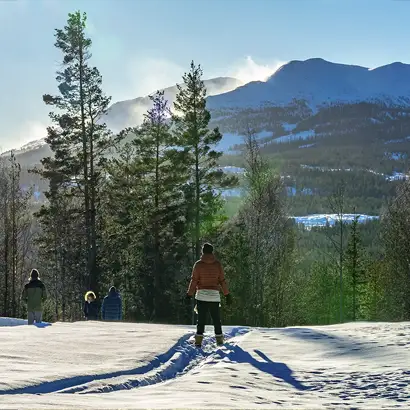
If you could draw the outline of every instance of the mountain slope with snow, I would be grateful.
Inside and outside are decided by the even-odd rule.
[[[279,69],[265,82],[251,82],[232,91],[207,98],[210,109],[242,109],[248,107],[279,106],[288,105],[294,100],[305,100],[311,108],[317,109],[321,104],[350,103],[364,101],[384,101],[390,104],[410,105],[410,65],[399,63],[395,63],[373,69],[357,66],[332,63],[319,58],[315,58],[304,61],[292,61],[284,65]]]
[[[33,326],[0,327],[0,365],[3,376],[0,381],[0,407],[9,409],[82,408],[96,409],[105,408],[280,408],[408,408],[410,401],[410,323],[360,323],[331,326],[269,329],[240,327],[225,327],[226,341],[223,347],[217,348],[208,327],[204,348],[198,351],[187,341],[194,331],[193,327],[122,323],[78,322],[74,323],[58,323],[40,328]]]
[[[328,62],[322,59],[312,59],[304,61],[293,61],[283,66],[264,82],[253,82],[240,87],[240,81],[230,78],[220,78],[205,81],[208,88],[208,106],[211,111],[211,127],[219,127],[223,137],[217,148],[227,154],[222,160],[224,165],[244,166],[240,156],[243,147],[244,139],[249,129],[259,139],[262,152],[269,157],[270,162],[280,166],[281,175],[290,177],[285,181],[287,189],[299,187],[292,199],[292,215],[301,215],[330,212],[325,198],[330,195],[334,186],[343,179],[355,178],[348,196],[352,199],[350,213],[356,208],[360,213],[378,215],[386,199],[394,195],[397,183],[385,181],[383,176],[399,176],[407,173],[410,165],[410,65],[395,63],[373,69]],[[115,103],[105,118],[109,126],[115,131],[140,124],[144,113],[150,106],[149,97]],[[14,152],[23,167],[32,167],[40,163],[42,158],[51,154],[50,148],[41,140]],[[164,90],[171,106],[177,92],[176,86]],[[28,186],[35,183],[29,174],[23,184]],[[352,177],[341,171],[338,176],[330,170],[349,170]],[[380,177],[369,178],[369,171]],[[333,173],[331,182],[325,174]],[[309,202],[306,197],[306,191],[311,193]],[[324,170],[320,175],[316,174],[318,169]]]
[[[282,66],[265,82],[253,82],[243,85],[240,80],[228,77],[215,78],[205,81],[209,96],[207,100],[212,116],[212,126],[219,126],[224,135],[224,140],[221,146],[225,152],[233,145],[243,143],[241,136],[249,125],[259,134],[270,135],[279,142],[284,142],[300,139],[299,135],[309,132],[309,136],[322,136],[324,132],[315,134],[314,126],[326,125],[330,133],[338,124],[333,124],[334,119],[330,116],[323,125],[323,113],[327,116],[326,110],[335,105],[356,105],[360,114],[360,104],[366,103],[373,106],[376,114],[357,119],[356,129],[364,121],[372,120],[374,125],[382,125],[397,117],[397,113],[384,111],[389,107],[397,111],[397,107],[402,107],[407,117],[410,104],[410,64],[394,63],[373,69],[329,62],[319,58],[314,58],[304,61],[292,61]],[[130,100],[117,102],[110,107],[105,120],[108,125],[115,133],[127,127],[139,125],[143,119],[143,115],[151,105],[150,97],[146,96]],[[50,154],[50,150],[44,144],[44,139],[27,144],[14,152],[22,159],[23,165],[37,163],[44,156]],[[171,106],[177,93],[177,87],[173,86],[163,90]],[[308,120],[312,123],[307,129],[303,124]],[[288,123],[293,126],[289,135]],[[376,115],[378,111],[382,111],[380,116]]]
[[[152,103],[148,95],[144,97],[139,97],[135,99],[117,102],[110,106],[105,120],[108,126],[116,132],[120,131],[125,128],[139,125],[143,120],[143,116],[152,105]],[[204,81],[209,96],[219,94],[230,91],[231,91],[244,83],[235,78],[227,77],[219,77]],[[169,107],[172,108],[172,105],[178,92],[177,85],[163,89],[165,99],[169,101]]]
[[[116,102],[110,106],[104,120],[112,131],[116,133],[127,127],[133,127],[141,124],[145,113],[152,107],[152,103],[148,95],[144,97],[138,97],[134,99]],[[39,163],[42,158],[52,154],[44,139],[38,139],[30,142],[20,147],[13,149],[14,154],[19,157],[19,160],[25,165],[31,166]],[[218,77],[204,81],[208,95],[214,95],[233,90],[244,83],[240,80],[230,77]],[[177,85],[162,90],[171,108],[178,91]],[[11,151],[0,153],[0,156],[9,156]],[[152,93],[156,93],[154,89]]]

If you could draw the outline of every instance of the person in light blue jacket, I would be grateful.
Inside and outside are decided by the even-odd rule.
[[[119,294],[114,286],[112,286],[109,291],[108,295],[104,299],[102,304],[101,313],[102,320],[107,321],[118,321],[122,320],[122,302],[121,298]]]

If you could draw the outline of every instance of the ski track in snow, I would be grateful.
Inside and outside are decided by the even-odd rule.
[[[0,408],[57,408],[119,408],[293,408],[410,408],[410,323],[358,323],[316,327],[298,327],[271,329],[240,327],[225,327],[226,342],[223,346],[217,348],[213,335],[205,337],[203,349],[197,349],[188,340],[193,334],[193,328],[158,325],[125,324],[121,330],[116,324],[86,323],[78,328],[86,329],[90,325],[91,338],[108,338],[95,349],[95,355],[105,346],[107,358],[115,355],[110,344],[116,340],[116,332],[120,329],[120,343],[155,344],[153,336],[175,341],[172,347],[162,354],[150,354],[151,360],[133,368],[129,365],[132,360],[138,361],[138,353],[133,360],[130,355],[131,350],[124,352],[124,361],[128,356],[128,368],[116,362],[111,371],[95,371],[88,361],[85,367],[87,374],[56,378],[49,375],[47,381],[18,388],[18,377],[0,391]],[[44,344],[49,338],[50,364],[45,366],[52,366],[52,351],[58,350],[52,337],[67,338],[70,325],[57,323],[42,330],[25,327],[2,329],[17,333],[21,330],[40,334],[54,328],[55,333],[44,339]],[[19,368],[23,355],[13,346],[0,350],[0,365],[5,369]],[[16,326],[26,323],[0,320],[0,325]],[[148,334],[146,341],[139,334]],[[207,335],[212,331],[212,327],[207,328]],[[62,326],[66,327],[56,332]]]
[[[215,337],[206,336],[201,349],[196,348],[189,340],[194,333],[184,334],[167,352],[159,355],[146,364],[133,369],[90,375],[70,377],[42,383],[37,385],[13,389],[0,390],[0,396],[5,395],[65,393],[101,393],[129,389],[151,385],[182,376],[192,369],[206,362],[209,357],[220,352],[221,348],[216,348]],[[243,327],[235,327],[225,334],[225,343],[229,340],[233,340],[238,336],[246,334],[250,329]],[[28,321],[2,318],[0,322],[3,326],[18,326],[25,325]],[[104,380],[111,380],[103,385],[96,383]],[[41,328],[48,327],[48,323],[36,326]]]

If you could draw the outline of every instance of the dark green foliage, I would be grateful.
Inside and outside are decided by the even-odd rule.
[[[191,226],[192,239],[195,249],[195,260],[200,257],[201,238],[205,235],[201,230],[201,224],[205,221],[209,221],[221,205],[219,197],[214,191],[215,188],[225,188],[237,184],[236,178],[226,176],[223,172],[217,169],[218,161],[223,154],[215,150],[215,146],[221,141],[222,135],[217,127],[211,131],[208,127],[211,117],[209,112],[206,108],[206,89],[202,77],[203,73],[200,65],[196,66],[192,61],[190,71],[183,76],[183,84],[178,86],[178,92],[174,105],[175,113],[174,118],[176,143],[183,148],[186,155],[186,164],[189,170],[190,177],[185,196],[189,204],[187,220]]]
[[[399,314],[401,320],[410,320],[410,218],[410,182],[407,180],[399,186],[396,197],[392,200],[383,216],[382,222],[383,230],[383,241],[385,245],[385,259],[387,267],[386,278],[388,280],[390,291],[385,295],[386,299],[390,305],[400,307]]]
[[[85,35],[86,16],[78,12],[69,15],[67,25],[56,33],[56,46],[62,53],[61,69],[57,73],[59,96],[44,95],[43,101],[53,109],[47,140],[52,155],[43,159],[41,168],[29,177],[13,157],[7,167],[1,160],[0,177],[0,275],[1,309],[3,314],[20,316],[26,313],[18,298],[30,265],[37,265],[50,293],[44,316],[50,320],[79,320],[84,292],[91,287],[101,299],[112,284],[121,292],[125,319],[169,323],[189,322],[192,312],[183,302],[193,263],[198,258],[203,240],[212,240],[225,271],[234,302],[231,308],[223,302],[224,323],[260,326],[321,325],[354,320],[409,320],[410,316],[410,201],[410,182],[387,180],[386,175],[406,169],[409,150],[406,141],[410,128],[407,111],[373,104],[357,104],[329,107],[315,113],[302,101],[295,100],[287,107],[252,109],[226,116],[223,110],[215,113],[213,122],[206,106],[206,90],[201,67],[193,64],[183,77],[172,113],[161,91],[151,97],[152,107],[147,111],[142,126],[126,129],[115,138],[103,123],[111,99],[103,93],[101,75],[90,63],[92,41]],[[340,217],[334,226],[307,229],[296,225],[289,216],[331,211]],[[246,134],[242,155],[223,155],[217,150],[222,137],[217,124],[226,132]],[[46,201],[40,209],[33,203],[38,225],[32,223],[29,210],[30,192],[24,193],[19,185],[34,181],[40,188],[47,186]],[[294,132],[314,130],[316,136],[312,140],[276,144],[271,141],[290,132],[285,123],[298,124]],[[384,211],[382,220],[360,225],[357,220],[348,227],[341,215],[356,212],[376,214]],[[237,185],[244,187],[245,196],[224,201],[217,191]],[[246,168],[246,174],[239,179],[225,175],[218,167],[232,165]],[[389,157],[389,144],[404,155],[396,161]],[[268,128],[272,135],[259,142],[255,134]],[[286,188],[294,189],[296,194],[287,197]]]
[[[56,76],[59,92],[58,96],[44,95],[43,101],[55,109],[50,114],[53,124],[48,130],[46,141],[54,155],[43,159],[41,168],[36,171],[50,183],[46,195],[49,204],[44,205],[38,215],[42,226],[41,249],[49,249],[50,242],[57,241],[54,256],[56,274],[59,279],[55,279],[55,286],[69,282],[77,294],[78,303],[81,303],[81,294],[90,288],[98,293],[100,270],[99,266],[100,232],[101,219],[100,206],[100,190],[105,180],[104,167],[108,151],[115,143],[103,120],[110,102],[110,97],[105,96],[102,87],[102,79],[98,69],[89,65],[92,41],[85,35],[86,15],[79,12],[69,14],[67,24],[63,29],[57,29],[55,35],[56,40],[55,45],[63,54],[61,67]],[[78,307],[73,296],[69,301],[70,306]],[[65,316],[65,300],[62,304],[63,319]],[[62,294],[56,287],[55,294]],[[50,260],[44,253],[45,261]]]
[[[238,213],[226,227],[220,238],[220,247],[230,280],[233,293],[237,298],[241,308],[229,317],[230,321],[238,320],[244,324],[260,326],[274,325],[279,326],[286,324],[288,304],[290,275],[292,266],[293,238],[292,229],[287,220],[282,194],[282,185],[279,177],[275,175],[261,156],[258,144],[253,134],[249,132],[247,140],[247,179],[246,183],[249,193]]]
[[[126,312],[129,317],[150,320],[171,320],[169,305],[174,303],[172,297],[181,292],[180,278],[187,280],[187,259],[186,230],[179,227],[184,224],[187,211],[184,198],[184,189],[189,176],[186,161],[187,153],[175,148],[174,139],[170,131],[168,107],[162,92],[158,92],[152,97],[153,107],[147,113],[142,127],[125,131],[135,137],[121,149],[119,157],[110,161],[107,165],[109,179],[106,186],[105,203],[106,222],[105,227],[106,249],[104,261],[107,269],[115,276],[115,281],[123,284],[126,301]],[[173,316],[178,310],[173,310]]]
[[[366,283],[366,262],[364,252],[361,241],[358,217],[356,217],[351,225],[349,238],[345,255],[345,271],[348,281],[348,288],[352,291],[347,294],[349,308],[347,314],[351,320],[355,321],[361,318],[362,304],[364,290],[364,286]]]

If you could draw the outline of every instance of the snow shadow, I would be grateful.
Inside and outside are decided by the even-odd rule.
[[[24,326],[28,326],[28,321],[24,319],[9,318],[5,317],[0,317],[0,327],[9,327]],[[35,324],[33,325],[39,328],[44,328],[52,325],[50,324],[52,323],[45,322],[41,322],[43,323]]]
[[[42,328],[40,329],[45,328],[53,325],[50,323],[43,322],[41,323],[36,323],[32,326],[39,328]]]
[[[354,348],[357,346],[357,341],[353,339],[349,338],[342,337],[334,335],[330,335],[324,332],[309,328],[284,328],[286,329],[281,329],[281,333],[285,334],[285,335],[303,340],[307,340],[324,344],[328,344],[337,349],[343,350],[352,354],[357,352],[359,350]]]
[[[218,351],[218,355],[222,358],[228,358],[231,362],[240,363],[246,363],[251,365],[261,372],[271,375],[271,376],[282,380],[298,390],[308,390],[310,387],[305,386],[293,376],[293,371],[284,363],[278,362],[274,362],[270,359],[262,352],[256,349],[254,351],[262,360],[262,361],[255,359],[249,352],[245,351],[238,345],[229,345],[227,349],[231,350],[227,353],[222,351]]]
[[[78,376],[69,377],[64,379],[49,381],[37,385],[7,390],[0,390],[0,395],[35,394],[45,394],[58,392],[65,389],[72,388],[83,385],[89,382],[109,379],[122,376],[138,375],[146,373],[160,366],[167,361],[171,359],[178,347],[185,342],[192,334],[188,334],[181,337],[176,344],[169,349],[166,353],[159,355],[154,359],[146,364],[139,367],[127,370],[114,371],[109,373]]]
[[[166,352],[157,356],[146,364],[132,369],[115,371],[101,374],[74,376],[58,380],[48,381],[37,385],[20,388],[5,390],[0,390],[0,395],[36,394],[61,393],[85,393],[88,388],[87,384],[93,382],[125,377],[130,376],[125,381],[119,382],[112,380],[103,387],[98,389],[98,393],[104,393],[117,390],[122,390],[136,388],[151,385],[183,375],[194,366],[211,355],[216,352],[212,348],[208,351],[195,348],[195,346],[187,340],[192,336],[192,332],[183,336]],[[246,328],[233,328],[226,336],[230,338],[247,333],[249,330]],[[207,337],[203,347],[215,345],[215,340],[211,337]],[[142,376],[135,379],[131,376]]]
[[[8,327],[23,326],[28,324],[27,320],[22,319],[18,319],[5,317],[0,317],[0,327]]]

